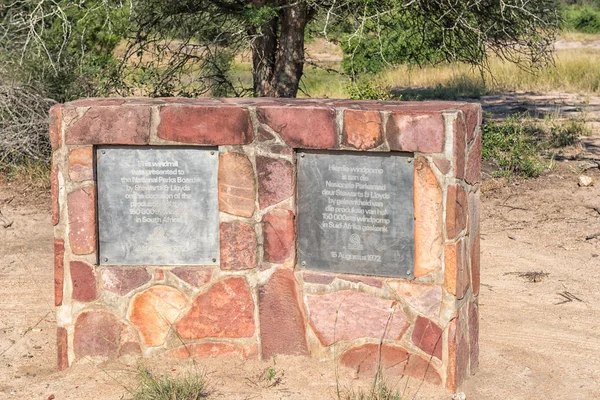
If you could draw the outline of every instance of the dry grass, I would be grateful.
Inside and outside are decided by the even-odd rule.
[[[512,91],[522,91],[539,92],[560,91],[584,94],[600,94],[600,50],[590,49],[565,49],[556,51],[556,64],[533,73],[526,71],[513,64],[494,59],[490,60],[490,72],[482,76],[479,70],[464,64],[449,64],[419,67],[401,66],[392,68],[372,78],[377,83],[390,88],[405,100],[432,98],[451,99],[463,97],[478,97],[485,94]],[[304,80],[309,83],[307,90],[311,97],[348,97],[345,87],[346,77],[330,74],[324,77],[324,72],[307,68]],[[326,78],[321,85],[317,78]]]

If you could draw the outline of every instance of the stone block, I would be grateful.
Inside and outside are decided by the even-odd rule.
[[[66,144],[71,145],[119,144],[128,145],[143,145],[149,143],[150,127],[150,108],[141,106],[133,107],[122,106],[124,107],[93,107],[86,111],[83,116],[66,128],[65,136]]]
[[[472,185],[479,183],[481,180],[481,157],[482,145],[481,141],[483,136],[479,133],[475,138],[475,139],[469,150],[468,155],[466,169],[465,181]]]
[[[139,332],[142,339],[146,345],[152,347],[162,345],[165,341],[175,322],[187,305],[186,297],[183,293],[176,289],[168,286],[160,285],[156,285],[135,296],[131,302],[128,312],[128,318],[133,324]]]
[[[59,222],[60,216],[59,193],[60,188],[59,187],[59,182],[58,175],[59,171],[57,165],[52,165],[51,172],[51,220],[53,225],[56,226]]]
[[[365,293],[346,290],[320,295],[307,295],[307,302],[309,313],[309,321],[316,335],[324,346],[328,346],[338,341],[345,340],[352,340],[362,338],[371,338],[378,339],[385,334],[385,338],[391,340],[399,340],[407,329],[408,323],[406,317],[401,310],[395,308],[395,301],[383,299]]]
[[[256,268],[257,264],[257,240],[254,226],[240,221],[234,221],[232,222],[222,222],[220,225],[220,265],[222,270],[242,270]]]
[[[264,216],[262,226],[263,226],[264,248],[264,257],[265,261],[275,263],[281,263],[288,259],[292,255],[295,243],[295,231],[294,214],[290,210],[275,209]]]
[[[187,105],[185,106],[163,106],[160,111],[160,121],[157,132],[158,137],[167,140],[191,144],[214,145],[228,145],[249,144],[255,139],[248,110],[243,108],[219,105]]]
[[[177,332],[183,339],[198,339],[210,337],[219,338],[240,338],[253,336],[255,331],[254,310],[254,304],[249,286],[243,277],[231,277],[218,282],[205,292],[197,296],[190,310],[180,320],[176,325]]]
[[[453,128],[454,141],[453,146],[454,170],[454,176],[458,179],[463,179],[465,176],[466,152],[466,128],[463,114],[459,112],[454,121]]]
[[[391,288],[398,299],[406,303],[412,308],[418,312],[425,315],[430,318],[435,319],[439,318],[442,296],[442,291],[440,286],[415,283],[404,280],[388,280],[387,285]]]
[[[465,117],[467,137],[467,142],[471,142],[475,136],[476,130],[482,120],[481,115],[481,106],[478,104],[468,104],[460,108],[463,113]]]
[[[74,254],[80,255],[91,254],[96,250],[97,241],[96,222],[96,194],[94,186],[86,186],[86,187],[75,190],[67,195],[69,223],[69,241],[71,249]]]
[[[344,120],[342,136],[342,143],[346,146],[350,146],[362,150],[368,150],[380,146],[383,142],[383,130],[381,116],[378,111],[367,111],[347,109],[344,112]]]
[[[294,167],[292,163],[286,160],[260,156],[256,156],[256,164],[258,179],[258,195],[260,208],[263,209],[276,204],[292,196],[294,189]]]
[[[256,197],[256,192],[255,177],[252,165],[247,156],[243,154],[230,152],[221,155],[219,161],[218,184],[218,190],[219,210],[229,214],[245,217],[251,217],[254,213]]]
[[[70,261],[70,272],[72,284],[72,298],[77,301],[88,302],[96,300],[98,296],[96,279],[93,267],[85,262],[77,261]]]
[[[439,372],[428,362],[415,354],[409,354],[403,347],[386,344],[380,346],[376,344],[364,344],[364,345],[350,349],[343,353],[339,360],[341,364],[354,370],[358,376],[373,379],[380,370],[384,377],[395,376],[409,376],[418,380],[422,380],[438,386],[441,382],[441,378]]]
[[[104,289],[123,296],[150,281],[151,276],[145,267],[110,267],[103,269],[101,275],[102,285]]]
[[[466,227],[468,211],[468,206],[467,195],[462,186],[457,184],[455,185],[449,185],[447,190],[446,207],[446,228],[447,238],[451,240],[457,237],[459,233],[465,229]]]
[[[441,360],[442,356],[443,343],[442,336],[442,329],[432,321],[424,317],[418,316],[414,325],[411,340],[413,344],[428,354],[436,357]]]
[[[117,357],[119,353],[119,340],[122,328],[122,324],[115,315],[107,311],[101,310],[83,311],[77,318],[75,323],[74,338],[74,350],[77,358],[81,358],[87,356],[101,356],[111,358]]]
[[[62,112],[63,104],[56,104],[50,108],[49,113],[49,134],[51,147],[54,152],[62,145],[62,135],[61,131],[62,117]]]
[[[443,242],[443,217],[442,190],[438,181],[427,160],[423,157],[418,157],[415,161],[414,190],[415,263],[414,276],[418,277],[426,275],[441,268],[441,262]]]
[[[284,141],[291,147],[296,148],[305,148],[328,149],[337,147],[337,137],[335,125],[335,112],[332,108],[326,107],[317,107],[308,105],[291,108],[284,106],[262,106],[257,108],[257,113],[260,121],[266,124],[279,134]]]
[[[258,296],[259,301],[260,333],[263,359],[268,359],[277,354],[302,355],[309,354],[305,333],[306,332],[303,315],[298,301],[297,284],[295,280],[293,271],[289,269],[280,269],[275,271],[267,283],[259,287]]]
[[[463,298],[469,286],[470,279],[465,252],[464,242],[461,238],[458,242],[446,245],[444,254],[445,262],[445,285],[449,293],[453,294],[459,299]]]
[[[57,367],[59,371],[65,370],[69,366],[68,353],[68,337],[66,328],[58,326],[57,329]]]
[[[212,270],[210,269],[194,267],[178,267],[171,270],[172,273],[180,279],[189,284],[195,287],[200,288],[211,280],[212,276]]]
[[[71,150],[68,155],[69,175],[70,179],[74,182],[80,182],[93,179],[93,149],[90,145],[89,147],[76,148]]]
[[[431,153],[438,153],[443,152],[445,139],[445,130],[443,117],[441,113],[420,114],[420,115],[400,113],[393,112],[388,119],[386,127],[386,135],[391,151],[399,151]]]
[[[174,358],[182,359],[193,358],[211,358],[227,356],[242,356],[243,350],[237,346],[224,343],[212,342],[214,343],[197,343],[184,345],[169,351],[168,356]]]
[[[64,276],[64,252],[65,254],[64,240],[56,239],[54,241],[54,282],[55,306],[59,306],[62,305],[63,298]]]

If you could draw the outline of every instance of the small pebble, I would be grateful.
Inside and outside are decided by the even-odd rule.
[[[578,185],[581,187],[586,187],[593,186],[594,184],[594,179],[591,177],[584,175],[580,175],[578,179]]]

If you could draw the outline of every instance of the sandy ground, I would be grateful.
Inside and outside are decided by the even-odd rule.
[[[592,168],[584,172],[596,180],[594,187],[578,187],[576,179],[591,159],[600,159],[600,136],[586,138],[577,160],[557,162],[551,172],[535,180],[507,183],[488,178],[483,185],[482,234],[482,287],[480,297],[481,327],[479,372],[461,387],[469,399],[600,399],[600,257],[600,237],[586,240],[586,236],[600,232],[600,169]],[[14,222],[9,228],[0,228],[0,399],[126,399],[130,397],[123,386],[131,385],[135,378],[136,361],[131,358],[101,365],[86,360],[63,372],[56,372],[55,325],[53,301],[52,230],[48,195],[25,184],[0,182],[0,213]],[[236,359],[201,360],[194,364],[183,362],[149,362],[152,366],[173,374],[199,369],[206,372],[213,399],[335,399],[337,382],[344,388],[355,388],[369,383],[352,380],[349,370],[341,369],[337,379],[335,364],[306,358],[279,357],[274,368],[284,375],[280,384],[269,388],[260,375],[272,362],[245,362]],[[450,399],[450,395],[417,382],[390,380],[390,384],[405,393],[404,399]],[[533,271],[549,274],[534,282],[518,275]]]

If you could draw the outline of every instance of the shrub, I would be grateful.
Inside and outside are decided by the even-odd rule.
[[[544,170],[544,163],[539,151],[539,141],[543,133],[534,123],[524,123],[524,120],[518,117],[510,117],[503,121],[493,121],[485,123],[482,127],[482,158],[496,164],[499,175],[509,177],[514,174],[523,177],[536,177]]]
[[[569,30],[586,33],[600,33],[600,10],[596,7],[589,5],[584,6],[571,6],[565,9],[564,14],[565,28]]]

